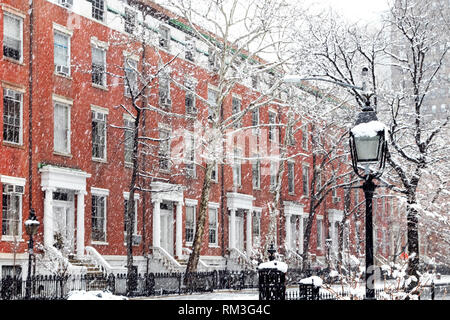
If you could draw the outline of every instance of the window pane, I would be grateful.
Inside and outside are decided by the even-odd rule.
[[[22,55],[22,42],[21,29],[22,20],[5,14],[4,17],[4,37],[3,52],[4,56],[12,58],[16,60],[20,60]]]
[[[55,104],[54,111],[54,150],[60,152],[69,152],[69,109],[67,106],[59,104]]]
[[[22,94],[8,89],[4,89],[3,94],[4,94],[3,101],[3,137],[4,141],[18,144],[22,142]]]

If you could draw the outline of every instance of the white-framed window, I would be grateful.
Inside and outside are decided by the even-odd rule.
[[[242,172],[242,162],[240,158],[241,158],[241,152],[238,148],[234,149],[233,168],[233,185],[236,186],[241,186]]]
[[[70,116],[71,106],[60,102],[54,102],[54,151],[60,153],[66,154],[70,154],[71,150],[71,114]]]
[[[259,127],[258,127],[260,123],[260,109],[258,108],[256,108],[252,110],[252,127],[254,127],[256,128],[252,128],[252,133],[255,134],[259,134],[260,132]]]
[[[196,176],[195,154],[195,138],[193,133],[189,132],[186,135],[186,144],[185,142],[186,147],[185,162],[186,174],[190,177],[195,178]]]
[[[132,236],[137,235],[137,216],[139,199],[139,195],[135,193],[134,202],[134,213],[132,231]],[[129,199],[129,193],[125,191],[124,196],[124,235],[126,240],[127,232],[127,223],[128,221],[127,210]]]
[[[70,45],[71,39],[70,35],[64,33],[54,29],[54,57],[55,73],[61,75],[66,76],[70,76],[71,72],[70,63],[70,54],[71,50]]]
[[[259,212],[253,211],[252,214],[252,237],[253,247],[258,249],[261,243],[261,213]]]
[[[159,46],[167,50],[170,50],[170,30],[167,26],[161,25],[159,28]]]
[[[295,163],[296,162],[290,161],[287,162],[288,170],[288,192],[292,194],[293,193],[295,192]]]
[[[268,115],[268,119],[269,125],[272,125],[269,127],[269,131],[268,133],[270,142],[271,141],[276,141],[277,139],[277,134],[276,136],[277,130],[276,126],[272,126],[275,124],[276,124],[276,119],[277,115],[276,112],[272,111],[269,111]]]
[[[318,249],[322,249],[323,247],[323,240],[324,236],[323,227],[323,218],[318,216],[317,217],[316,222],[317,240],[317,247]]]
[[[2,176],[2,240],[11,240],[16,237],[20,239],[22,236],[22,198],[24,190],[24,185],[20,185],[4,182]]]
[[[99,21],[104,21],[105,9],[105,1],[103,0],[90,0],[90,1],[92,5],[92,18],[93,18]]]
[[[218,181],[218,163],[216,162],[213,169],[211,174],[211,178],[212,182],[213,182],[217,183]]]
[[[164,72],[159,76],[159,102],[161,107],[166,108],[170,108],[172,103],[171,99],[170,90],[170,79],[168,74]]]
[[[208,216],[209,222],[208,220],[209,226],[209,245],[216,246],[218,245],[218,208],[214,207],[209,207],[208,210]]]
[[[309,177],[309,166],[304,164],[303,166],[302,164],[302,189],[304,197],[309,195],[309,182],[310,184]]]
[[[218,107],[217,105],[218,91],[214,89],[210,88],[208,88],[208,119],[211,120],[215,118]]]
[[[92,225],[91,230],[91,238],[93,242],[106,242],[107,240],[106,236],[107,228],[107,198],[109,194],[108,190],[93,188],[91,190],[92,195],[91,202],[92,206],[91,217],[91,221]]]
[[[232,98],[232,110],[233,122],[236,118],[235,119],[236,115],[240,113],[241,111],[241,100],[238,98],[234,96]],[[237,128],[241,127],[241,120],[239,120],[234,123],[234,127]]]
[[[187,245],[192,245],[192,244],[194,240],[195,231],[196,211],[196,206],[194,205],[187,205],[186,208],[185,232],[185,241]]]
[[[124,29],[126,33],[132,34],[134,33],[136,25],[136,15],[137,17],[136,11],[130,8],[126,7],[125,10],[125,18],[124,16],[125,22]]]
[[[308,128],[305,124],[302,128],[302,147],[304,150],[308,150],[309,146],[309,137]]]
[[[159,166],[160,170],[169,170],[170,168],[170,131],[166,129],[160,128],[159,131],[159,149],[158,153],[159,157]]]
[[[125,58],[124,67],[125,74],[124,75],[124,92],[125,96],[131,97],[132,93],[135,95],[138,87],[138,74],[137,69],[138,65],[138,61],[134,59],[130,58]]]
[[[135,124],[134,120],[130,117],[124,116],[124,160],[125,164],[131,164],[133,155],[134,138]]]
[[[186,113],[195,115],[197,114],[196,101],[194,92],[196,91],[196,84],[195,80],[191,79],[186,79],[185,82],[185,87],[189,90],[186,90],[185,97],[185,101]]]
[[[219,60],[217,53],[217,52],[214,47],[209,47],[208,50],[208,60],[209,66],[212,70],[213,71],[218,71],[219,67],[220,67]]]
[[[92,46],[92,83],[99,86],[104,87],[106,87],[106,50],[102,48],[94,46]]]
[[[270,161],[270,188],[272,189],[276,187],[277,181],[278,166],[278,162],[276,161]]]
[[[5,88],[3,90],[3,141],[6,142],[15,144],[20,145],[23,143],[23,93],[11,89]]]
[[[286,128],[286,139],[287,145],[293,146],[294,145],[295,145],[294,129],[292,125],[288,125]]]
[[[261,187],[261,162],[259,158],[259,154],[255,155],[254,154],[254,158],[252,162],[252,180],[253,188],[258,189]]]
[[[193,62],[195,61],[195,54],[196,48],[194,39],[191,38],[193,37],[186,36],[185,41],[185,59],[190,61]]]
[[[22,63],[23,59],[23,19],[15,15],[5,12],[3,18],[3,56],[17,61]]]
[[[92,158],[99,160],[106,160],[107,156],[107,112],[101,111],[95,109],[91,111],[92,117]]]

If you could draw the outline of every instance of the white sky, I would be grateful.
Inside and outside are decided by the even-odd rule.
[[[330,7],[334,9],[333,10],[347,18],[353,22],[364,21],[376,22],[380,18],[380,14],[388,9],[387,0],[303,0],[304,3],[311,6],[311,8],[326,9]]]

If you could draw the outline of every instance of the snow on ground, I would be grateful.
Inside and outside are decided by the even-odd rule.
[[[133,298],[133,300],[259,300],[259,294],[257,289],[249,289],[247,290],[234,291],[232,290],[220,290],[209,293],[198,293],[177,295],[155,296],[147,297],[143,297]]]
[[[98,290],[94,291],[76,290],[68,293],[68,297],[67,300],[127,300],[127,297],[115,295],[108,291],[102,291]]]

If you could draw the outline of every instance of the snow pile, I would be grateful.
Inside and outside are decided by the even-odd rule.
[[[93,291],[77,290],[73,290],[75,291],[70,291],[68,294],[67,300],[128,300],[126,297],[122,296],[113,295],[111,292],[107,291],[103,291],[97,290]]]
[[[298,283],[303,284],[312,284],[316,287],[318,287],[322,286],[323,281],[320,277],[316,276],[310,276],[312,277],[305,278],[299,281],[301,282]]]
[[[281,272],[286,273],[288,268],[287,264],[283,262],[273,260],[275,261],[264,262],[266,263],[261,263],[258,267],[258,269],[276,269]]]
[[[38,225],[40,224],[39,221],[35,220],[27,219],[29,220],[27,220],[23,223],[27,226],[31,225],[35,224],[33,225]]]
[[[367,123],[362,123],[358,125],[351,129],[352,134],[356,137],[376,137],[378,132],[386,130],[386,128],[385,124],[379,121],[371,121]]]

